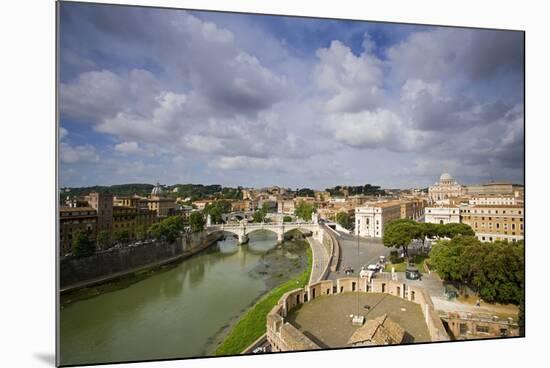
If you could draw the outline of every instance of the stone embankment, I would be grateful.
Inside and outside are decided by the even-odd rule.
[[[173,243],[159,242],[153,242],[131,247],[126,247],[99,252],[89,257],[77,258],[68,257],[61,260],[59,266],[59,275],[60,289],[62,293],[69,291],[102,283],[136,272],[174,262],[191,256],[207,248],[221,238],[223,234],[219,232],[207,234],[202,232],[184,236]]]

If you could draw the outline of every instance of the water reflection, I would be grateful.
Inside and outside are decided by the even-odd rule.
[[[278,249],[276,235],[268,231],[259,231],[250,234],[248,244],[239,246],[236,239],[230,236],[209,249],[174,266],[121,289],[70,304],[61,311],[60,319],[61,339],[61,364],[97,363],[121,360],[136,360],[201,356],[212,351],[223,336],[231,322],[237,320],[241,313],[270,288],[301,272],[307,262],[305,255],[306,246],[288,242]],[[296,260],[290,260],[286,255],[287,252],[301,259],[300,267],[296,267]]]

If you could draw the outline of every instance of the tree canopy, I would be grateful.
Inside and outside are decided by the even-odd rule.
[[[259,223],[264,222],[266,218],[268,211],[268,207],[266,203],[264,203],[260,209],[256,210],[253,214],[253,221]]]
[[[231,212],[231,203],[226,200],[217,200],[206,205],[203,211],[205,215],[211,215],[211,220],[213,224],[218,224],[222,222],[222,214]]]
[[[192,231],[195,232],[201,231],[203,230],[205,225],[205,221],[204,217],[202,213],[198,211],[197,211],[190,213],[189,220],[189,224],[191,228]]]
[[[478,293],[480,297],[489,302],[520,304],[523,293],[524,281],[524,245],[522,241],[516,243],[504,241],[498,241],[493,243],[481,242],[476,237],[459,235],[449,240],[439,241],[432,249],[430,253],[430,264],[434,266],[440,276],[446,280],[462,282],[468,285]]]
[[[89,256],[95,253],[95,246],[94,242],[89,239],[88,233],[82,230],[77,230],[73,233],[72,242],[72,252],[73,256],[77,257],[77,258]]]
[[[313,212],[315,212],[315,208],[314,205],[305,201],[300,201],[296,207],[295,208],[295,215],[300,218],[306,221],[311,221]]]
[[[165,240],[170,243],[172,243],[180,236],[180,232],[183,230],[184,226],[182,217],[176,216],[172,216],[163,220],[158,223],[153,224],[149,229],[149,233],[153,238]],[[190,215],[192,215],[196,212],[194,212]]]
[[[352,224],[351,219],[348,213],[346,212],[338,212],[336,215],[336,221],[338,224],[346,229],[350,229]]]

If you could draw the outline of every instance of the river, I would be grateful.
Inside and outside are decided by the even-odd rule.
[[[154,273],[149,277],[130,284],[121,282],[120,288],[90,298],[67,303],[68,296],[63,296],[60,317],[60,332],[61,364],[76,364],[192,357],[210,355],[239,317],[263,295],[274,287],[303,272],[307,266],[307,243],[303,241],[286,241],[278,247],[275,233],[267,231],[257,231],[250,234],[248,244],[238,246],[236,238],[229,236],[201,253],[165,270]]]

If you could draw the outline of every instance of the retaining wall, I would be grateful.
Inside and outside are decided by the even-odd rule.
[[[78,258],[69,257],[60,260],[60,289],[64,291],[106,281],[145,268],[152,267],[190,256],[208,247],[220,238],[221,233],[215,233],[207,234],[203,232],[188,235],[178,239],[175,243],[157,242],[100,252],[88,257]]]

